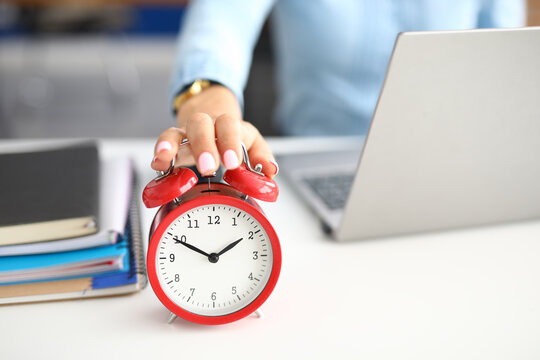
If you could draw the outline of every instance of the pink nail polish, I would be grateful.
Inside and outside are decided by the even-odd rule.
[[[226,150],[223,155],[223,163],[226,169],[233,169],[239,166],[239,162],[237,154],[232,149]]]
[[[166,141],[162,141],[158,143],[156,147],[156,154],[158,154],[162,151],[168,150],[166,151],[168,151],[172,149],[172,146],[170,142]]]
[[[216,163],[213,156],[208,152],[204,152],[199,156],[198,163],[199,171],[204,175],[214,172],[216,169]]]

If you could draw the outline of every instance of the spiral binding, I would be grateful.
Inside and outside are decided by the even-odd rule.
[[[134,265],[133,272],[138,278],[138,282],[142,289],[146,287],[148,281],[147,280],[143,241],[142,240],[139,204],[138,187],[138,181],[136,173],[133,171],[133,188],[129,213],[131,236],[131,247]]]

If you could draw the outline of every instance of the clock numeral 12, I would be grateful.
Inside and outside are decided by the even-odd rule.
[[[217,214],[214,218],[214,221],[212,221],[212,216],[208,216],[209,220],[208,225],[220,224],[220,218]]]

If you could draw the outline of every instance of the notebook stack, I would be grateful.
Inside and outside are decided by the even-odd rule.
[[[43,301],[113,295],[138,291],[146,285],[143,250],[137,202],[135,194],[135,179],[132,161],[128,157],[100,158],[95,143],[86,143],[73,146],[30,152],[0,154],[0,304]]]

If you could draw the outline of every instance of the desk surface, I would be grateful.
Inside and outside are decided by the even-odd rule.
[[[264,318],[249,317],[236,323],[214,327],[191,324],[179,319],[169,326],[166,322],[169,313],[160,303],[149,287],[134,295],[107,298],[6,306],[0,306],[0,359],[52,358],[57,359],[129,358],[138,359],[173,357],[185,359],[218,358],[246,358],[269,359],[281,356],[307,358],[448,359],[540,359],[540,222],[536,222],[341,244],[326,238],[313,214],[301,203],[285,181],[277,177],[281,193],[278,203],[262,205],[281,239],[283,255],[282,274],[275,291],[262,308]],[[155,176],[149,167],[153,146],[153,140],[102,140],[102,150],[106,153],[125,153],[133,156],[143,184]],[[278,154],[294,148],[330,146],[336,142],[323,140],[298,141],[271,139],[271,145]],[[142,210],[143,233],[147,233],[155,210]],[[2,141],[0,151],[15,145],[34,143],[30,141]]]

